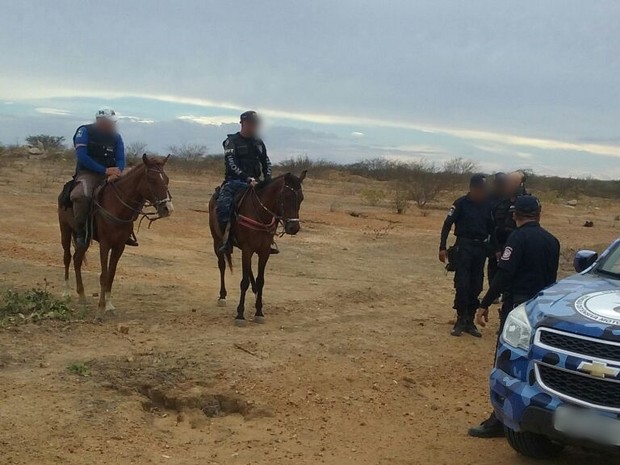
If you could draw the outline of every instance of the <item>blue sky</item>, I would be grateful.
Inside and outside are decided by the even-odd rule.
[[[620,53],[620,2],[564,0],[506,2],[475,0],[467,2],[435,1],[316,0],[312,2],[196,0],[97,0],[26,0],[4,4],[0,21],[0,142],[13,143],[32,133],[46,132],[70,137],[78,124],[89,121],[99,105],[109,105],[124,117],[119,125],[126,142],[144,141],[152,151],[164,152],[167,146],[186,142],[206,144],[212,153],[219,152],[223,138],[235,129],[240,111],[251,108],[263,113],[268,123],[264,136],[274,160],[302,154],[346,163],[368,157],[423,158],[438,162],[456,156],[473,159],[488,171],[529,167],[540,173],[620,178]]]

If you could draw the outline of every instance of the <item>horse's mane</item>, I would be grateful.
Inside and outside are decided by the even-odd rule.
[[[270,179],[271,180],[264,180],[259,182],[256,187],[257,190],[261,190],[278,181],[284,178],[286,184],[287,183],[292,187],[298,189],[301,185],[299,179],[294,175],[289,172],[284,174],[283,174]]]

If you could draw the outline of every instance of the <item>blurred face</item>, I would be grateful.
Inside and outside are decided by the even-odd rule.
[[[482,201],[486,199],[487,195],[487,188],[486,184],[481,186],[472,186],[470,189],[470,197],[475,201]]]
[[[242,133],[247,137],[254,137],[258,136],[260,131],[261,125],[260,120],[248,120],[241,123]]]
[[[97,118],[96,121],[96,125],[103,133],[107,133],[111,134],[116,132],[116,123],[105,118]]]
[[[514,195],[519,189],[523,180],[523,175],[519,172],[513,172],[508,175],[508,180],[506,188],[509,195]]]

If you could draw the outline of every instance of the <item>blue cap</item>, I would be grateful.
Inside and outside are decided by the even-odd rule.
[[[474,174],[470,179],[470,187],[482,187],[486,185],[486,176],[483,174]]]
[[[516,198],[514,209],[516,213],[522,216],[536,216],[540,213],[541,209],[541,204],[538,198],[533,196],[527,195],[523,195]]]

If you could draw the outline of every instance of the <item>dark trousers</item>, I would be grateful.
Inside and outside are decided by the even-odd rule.
[[[242,181],[235,180],[228,181],[221,187],[217,201],[217,214],[220,225],[224,225],[230,221],[231,214],[236,194],[243,189],[247,188],[248,184]]]
[[[458,257],[454,280],[455,294],[455,301],[454,306],[459,317],[466,320],[472,320],[475,313],[480,303],[479,297],[483,287],[484,275],[484,267],[487,256],[486,244],[481,242],[477,242],[459,238],[456,244],[458,248]]]
[[[496,273],[497,273],[498,265],[497,259],[494,252],[490,252],[488,256],[487,270],[487,274],[489,286],[490,286]]]

